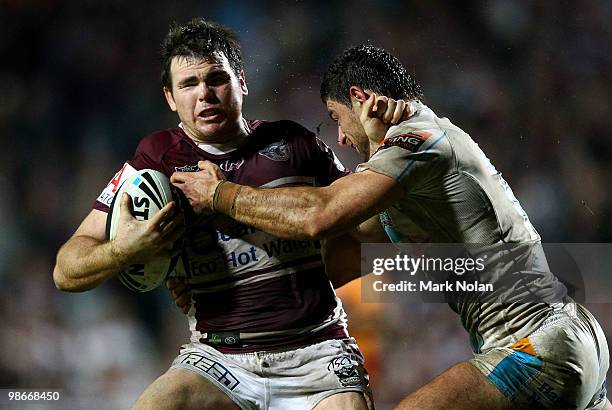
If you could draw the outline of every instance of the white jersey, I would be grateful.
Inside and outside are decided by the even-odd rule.
[[[539,244],[540,237],[508,185],[471,137],[446,119],[437,117],[433,111],[419,101],[412,101],[413,114],[409,119],[389,129],[381,146],[368,162],[358,165],[357,172],[369,169],[396,179],[406,191],[398,202],[381,214],[383,227],[393,242],[463,243],[489,245],[517,243]],[[497,294],[476,303],[467,299],[453,301],[450,306],[460,314],[464,326],[469,333],[472,346],[475,352],[485,351],[493,347],[509,345],[530,333],[542,322],[551,309],[547,303],[493,303],[504,295]],[[532,262],[529,273],[537,278],[540,300],[560,299],[565,295],[566,289],[549,271],[545,257],[537,257]],[[492,273],[489,283],[502,282],[506,273]]]

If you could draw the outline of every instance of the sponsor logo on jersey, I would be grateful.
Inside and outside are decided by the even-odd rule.
[[[174,167],[176,172],[195,172],[199,171],[199,168],[197,164],[193,164],[195,165],[185,165],[181,167]]]
[[[404,134],[403,134],[388,138],[384,138],[382,146],[381,145],[380,149],[384,149],[388,148],[392,146],[396,146],[413,152],[417,152],[423,144],[426,141],[433,135],[429,132],[423,131],[416,131]]]
[[[353,386],[361,386],[364,384],[362,376],[360,374],[356,364],[348,354],[335,358],[329,363],[327,369],[334,372],[338,378],[340,382],[344,387]]]
[[[97,199],[97,201],[102,203],[110,207],[110,206],[115,195],[120,186],[123,182],[137,171],[136,169],[126,162],[121,169],[114,176],[109,182],[105,189],[102,192]]]
[[[284,139],[279,141],[272,143],[261,150],[257,153],[271,160],[276,161],[288,161],[290,157],[290,151],[288,143]]]
[[[219,166],[223,171],[228,172],[234,171],[237,170],[244,164],[245,160],[242,158],[238,159],[240,160],[233,161],[227,160],[220,164]]]

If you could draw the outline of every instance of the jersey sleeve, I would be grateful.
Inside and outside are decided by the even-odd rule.
[[[452,164],[452,151],[445,131],[440,129],[428,130],[418,130],[402,128],[401,125],[388,133],[382,144],[369,161],[358,165],[356,172],[361,172],[368,169],[393,178],[401,184],[407,192],[417,193],[428,188],[431,182],[444,174]]]
[[[159,170],[160,167],[158,161],[155,161],[150,154],[150,141],[144,138],[139,144],[133,158],[125,162],[122,167],[113,177],[94,202],[93,208],[104,212],[108,212],[116,193],[122,183],[137,171],[146,168]]]
[[[284,131],[293,136],[294,146],[296,150],[293,155],[297,159],[302,163],[304,172],[315,177],[315,184],[318,186],[325,186],[329,185],[336,180],[351,173],[343,165],[330,148],[312,132],[301,125],[292,121],[279,121],[278,124],[282,124]]]

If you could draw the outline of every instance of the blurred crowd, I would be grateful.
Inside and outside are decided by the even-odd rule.
[[[140,2],[77,0],[0,0],[0,184],[7,188],[0,201],[0,388],[59,388],[64,393],[60,408],[126,409],[146,386],[166,369],[188,335],[186,319],[174,307],[165,288],[142,296],[130,293],[115,280],[84,294],[65,294],[54,289],[51,274],[57,249],[73,232],[105,185],[133,152],[139,139],[154,130],[176,126],[178,120],[165,104],[161,91],[159,45],[171,22],[183,23],[197,15],[234,27],[241,35],[249,93],[244,108],[247,119],[294,119],[320,135],[332,147],[338,135],[319,98],[319,78],[333,57],[349,46],[366,41],[395,53],[423,87],[425,103],[472,135],[503,174],[546,242],[612,242],[612,58],[612,2],[602,0],[539,2],[503,0],[453,2],[427,1],[222,1]],[[377,403],[383,410],[449,366],[469,357],[467,337],[457,318],[445,305],[360,304],[359,282],[339,290],[349,314],[349,328],[365,352]],[[593,303],[590,307],[612,341],[612,305]],[[358,157],[346,147],[335,150],[349,169],[357,165]]]

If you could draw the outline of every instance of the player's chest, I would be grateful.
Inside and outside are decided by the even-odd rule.
[[[315,173],[306,158],[301,158],[297,150],[284,140],[280,140],[251,149],[238,150],[230,155],[214,156],[190,148],[180,149],[166,155],[164,159],[164,165],[168,173],[179,172],[195,172],[199,170],[198,161],[209,161],[217,165],[223,172],[228,180],[245,185],[270,187],[293,184],[306,185],[313,185]]]

